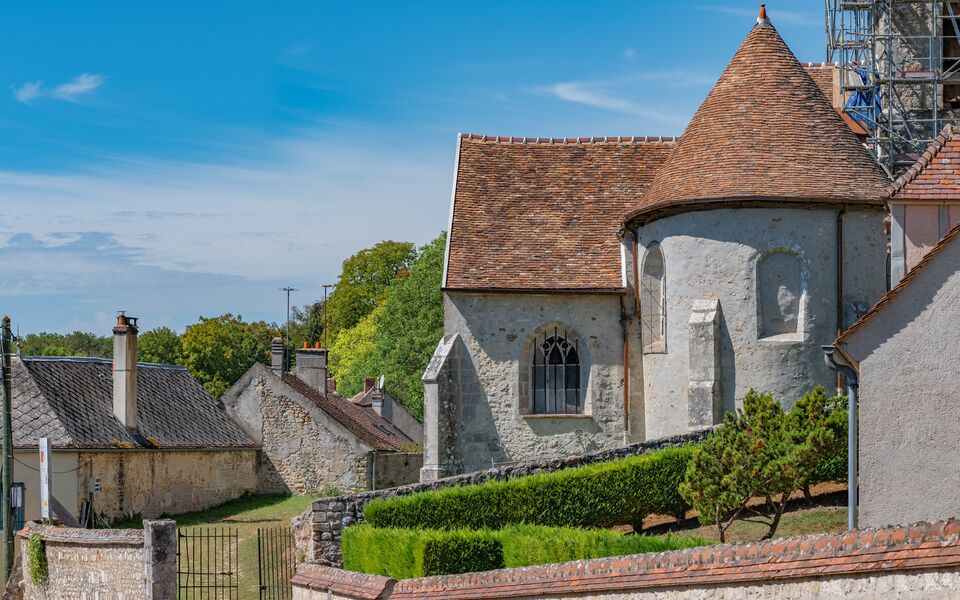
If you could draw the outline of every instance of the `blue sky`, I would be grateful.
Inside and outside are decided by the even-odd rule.
[[[106,334],[118,309],[140,317],[144,328],[166,325],[181,330],[199,317],[228,312],[278,322],[284,319],[283,285],[299,288],[292,301],[301,305],[322,296],[321,284],[334,281],[346,256],[386,238],[426,243],[447,225],[456,132],[527,136],[678,135],[755,21],[757,2],[540,1],[510,2],[207,2],[16,3],[0,19],[0,261],[0,312],[9,313],[22,332],[88,330]],[[770,18],[801,61],[823,61],[822,3],[768,1]]]

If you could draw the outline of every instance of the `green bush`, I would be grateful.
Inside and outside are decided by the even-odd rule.
[[[526,525],[510,526],[499,531],[485,530],[476,531],[458,530],[452,531],[379,528],[365,524],[346,528],[341,539],[344,567],[349,570],[394,577],[398,579],[434,575],[465,573],[508,567],[517,567],[649,552],[659,552],[709,544],[698,537],[625,535],[609,530],[558,528]]]
[[[847,399],[843,396],[827,397],[823,388],[818,386],[797,400],[786,417],[788,426],[791,430],[797,445],[807,445],[811,450],[806,456],[806,463],[802,467],[805,473],[801,486],[807,492],[810,485],[826,481],[846,481],[847,433],[847,413],[845,409]]]
[[[28,568],[32,584],[38,586],[42,586],[47,582],[48,576],[48,565],[45,550],[45,544],[40,534],[34,533],[29,536],[27,551]]]
[[[455,487],[368,503],[364,510],[365,521],[374,526],[419,529],[489,529],[498,530],[512,524],[583,527],[606,527],[622,524],[638,525],[646,515],[655,514],[682,516],[689,506],[677,490],[682,481],[693,447],[667,449],[614,461],[504,481],[487,482],[473,486]]]

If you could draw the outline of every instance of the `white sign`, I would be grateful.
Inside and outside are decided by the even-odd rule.
[[[39,438],[40,482],[41,508],[41,516],[43,520],[49,520],[51,517],[50,505],[51,489],[52,485],[51,476],[51,460],[50,443],[48,438]]]

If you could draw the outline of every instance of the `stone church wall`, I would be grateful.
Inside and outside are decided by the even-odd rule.
[[[459,357],[459,447],[457,455],[462,462],[461,472],[493,467],[497,463],[572,455],[623,444],[623,335],[620,323],[619,296],[611,294],[555,294],[551,295],[447,293],[445,297],[445,335],[459,334],[467,357]],[[534,336],[555,328],[579,340],[582,383],[586,414],[557,416],[525,414],[524,406],[529,403],[529,377]]]
[[[736,401],[750,389],[772,393],[789,408],[795,399],[817,384],[833,389],[837,376],[825,366],[820,345],[832,343],[837,332],[836,263],[837,209],[743,208],[681,213],[655,221],[639,229],[641,248],[658,242],[663,253],[666,285],[666,344],[644,354],[644,398],[647,438],[688,431],[691,415],[704,413],[689,404],[701,401],[690,381],[702,386],[702,372],[714,373],[702,363],[715,363],[719,396],[715,420],[725,411],[736,410]],[[843,309],[845,324],[850,324],[885,292],[886,248],[882,211],[851,210],[844,217]],[[691,345],[697,320],[691,311],[706,299],[718,300],[716,339],[711,344]],[[771,289],[759,289],[757,270]],[[757,297],[768,299],[766,317]],[[759,265],[770,256],[769,268]],[[779,308],[784,314],[770,316]]]

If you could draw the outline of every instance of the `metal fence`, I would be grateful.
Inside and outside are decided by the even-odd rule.
[[[178,592],[177,596],[179,600],[240,600],[238,566],[239,537],[237,530],[223,527],[192,527],[178,530],[177,579]]]
[[[292,590],[291,579],[295,573],[299,562],[299,558],[293,543],[291,527],[279,526],[272,528],[259,528],[257,541],[258,545],[259,569],[259,599],[264,600],[290,600],[292,596]]]

